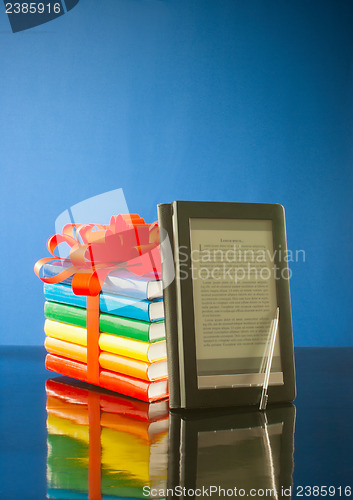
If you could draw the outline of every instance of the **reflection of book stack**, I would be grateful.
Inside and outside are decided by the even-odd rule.
[[[152,276],[139,277],[125,270],[117,270],[109,275],[102,287],[100,298],[100,312],[99,325],[100,329],[99,344],[100,386],[146,401],[161,399],[167,396],[167,369],[163,303],[161,281]],[[45,302],[45,332],[47,336],[45,345],[47,352],[46,368],[87,382],[87,341],[86,318],[86,297],[73,294],[70,279],[61,284],[44,284]],[[45,264],[44,277],[56,276],[64,268],[59,265]]]
[[[81,384],[70,385],[58,379],[47,380],[46,387],[47,396],[48,460],[47,467],[48,497],[60,499],[68,498],[75,500],[91,498],[94,494],[90,490],[92,478],[96,479],[95,490],[97,495],[97,486],[103,500],[125,497],[144,498],[142,487],[165,488],[166,482],[168,451],[168,401],[147,403],[112,394],[98,389],[93,391]],[[94,442],[94,436],[98,426],[99,443]]]

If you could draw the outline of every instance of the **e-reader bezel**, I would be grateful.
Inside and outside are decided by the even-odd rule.
[[[176,268],[176,286],[178,301],[178,347],[180,378],[181,407],[187,408],[220,407],[258,404],[261,393],[261,387],[204,388],[199,389],[197,382],[196,347],[193,288],[191,266],[190,219],[199,218],[220,219],[272,220],[273,246],[274,250],[281,248],[282,254],[287,251],[284,208],[278,204],[199,202],[176,201],[172,205],[172,211]],[[280,326],[279,330],[280,344],[280,353],[284,384],[268,388],[269,403],[276,402],[293,401],[296,395],[294,361],[294,356],[290,299],[289,280],[280,278],[276,282],[277,304],[280,310]],[[279,259],[279,251],[274,256],[274,262],[278,269],[278,274],[285,277],[288,272],[288,263],[283,259]],[[183,267],[189,271],[181,280],[179,264],[182,251]]]
[[[198,452],[198,439],[199,433],[258,428],[263,427],[265,421],[267,426],[282,423],[280,455],[278,463],[280,468],[274,472],[278,478],[277,485],[288,489],[292,484],[294,461],[293,457],[296,408],[291,402],[286,404],[269,406],[264,415],[255,408],[241,408],[222,410],[210,409],[202,412],[195,410],[188,412],[172,412],[170,416],[169,441],[168,488],[174,489],[179,485],[188,489],[195,489],[197,484]]]

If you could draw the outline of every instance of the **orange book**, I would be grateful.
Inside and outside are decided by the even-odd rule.
[[[74,423],[81,425],[89,425],[87,406],[65,401],[60,398],[48,395],[47,398],[46,410],[57,417],[71,420]]]
[[[101,370],[99,377],[99,386],[132,397],[148,402],[157,401],[168,397],[168,380],[164,379],[150,382],[135,378],[122,374],[115,373],[107,370]],[[78,379],[88,383],[87,372],[87,364],[60,356],[48,353],[45,364],[47,369],[71,377]]]
[[[146,441],[150,442],[160,435],[168,431],[168,417],[152,422],[137,420],[127,416],[106,412],[101,412],[100,421],[101,427],[108,428],[133,434]],[[65,401],[53,396],[48,396],[46,407],[48,414],[68,420],[79,425],[89,425],[89,419],[88,406]]]
[[[44,345],[47,352],[85,363],[87,363],[87,348],[79,345],[68,342],[63,341],[52,337],[46,337]]]
[[[163,379],[168,376],[167,367],[167,362],[166,360],[150,363],[105,352],[100,352],[99,361],[101,367],[112,371],[125,374],[130,376],[148,381]]]
[[[151,363],[114,354],[105,352],[101,352],[99,359],[99,363],[102,368],[136,378],[148,381],[152,381],[167,378],[167,360],[158,361]],[[45,348],[49,353],[62,356],[82,362],[87,363],[87,348],[83,346],[51,337],[46,337],[45,342]]]
[[[99,395],[101,411],[123,415],[139,420],[151,422],[153,421],[167,418],[169,414],[168,400],[164,400],[151,403],[148,403],[125,396],[119,394],[115,394],[98,387],[93,390],[91,386],[77,380],[70,380],[70,384],[64,377],[55,377],[57,378],[47,380],[45,386],[47,395],[51,397],[53,409],[58,401],[63,401],[74,404],[77,406],[86,406],[87,408],[90,393],[95,392]]]
[[[148,442],[152,441],[156,438],[165,433],[168,432],[168,424],[169,420],[168,418],[150,423],[136,420],[129,417],[105,412],[101,414],[101,426],[104,427],[109,428],[123,432],[133,434]]]

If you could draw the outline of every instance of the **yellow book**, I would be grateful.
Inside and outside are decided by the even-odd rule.
[[[112,334],[101,333],[99,340],[99,345],[101,350],[120,355],[126,357],[136,359],[150,363],[156,361],[166,359],[166,344],[165,340],[151,343],[127,338]],[[46,319],[44,329],[47,336],[82,346],[87,347],[87,330],[84,328]],[[77,353],[81,352],[78,348]]]
[[[46,318],[44,326],[44,330],[47,336],[51,337],[83,346],[87,346],[87,330],[84,328],[47,319]]]
[[[152,343],[129,339],[124,337],[120,337],[103,333],[99,337],[99,345],[102,350],[130,358],[137,359],[151,363],[159,360],[166,359],[166,341],[160,341]]]
[[[155,381],[167,378],[167,361],[165,360],[150,363],[105,352],[101,352],[99,356],[99,363],[102,368],[121,374],[148,381]],[[83,346],[69,342],[63,341],[53,337],[46,337],[44,344],[47,352],[85,363],[87,363],[87,348]]]
[[[73,423],[71,420],[53,415],[52,416],[49,412],[47,420],[47,429],[49,434],[59,435],[63,435],[80,440],[87,444],[89,443],[89,426],[80,424]]]

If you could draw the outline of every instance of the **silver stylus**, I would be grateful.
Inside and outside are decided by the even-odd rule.
[[[265,410],[267,406],[268,396],[267,392],[272,363],[274,349],[277,332],[278,328],[279,318],[279,307],[277,307],[275,319],[271,323],[272,328],[270,336],[270,343],[266,366],[262,391],[259,407],[260,410]]]

